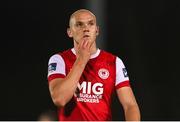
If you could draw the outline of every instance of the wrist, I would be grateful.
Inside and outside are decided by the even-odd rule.
[[[79,56],[76,61],[75,63],[79,66],[84,67],[85,67],[88,61],[88,59],[83,59],[83,58]]]

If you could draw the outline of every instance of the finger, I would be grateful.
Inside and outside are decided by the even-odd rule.
[[[88,42],[87,40],[83,40],[83,48],[87,48]]]
[[[90,49],[91,47],[91,43],[89,41],[87,44],[87,49],[91,50]]]
[[[82,40],[79,45],[79,49],[83,47],[83,45],[84,41]]]
[[[85,47],[87,47],[89,43],[89,41],[87,39],[85,42]]]

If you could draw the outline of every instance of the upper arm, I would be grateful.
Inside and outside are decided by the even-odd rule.
[[[49,82],[49,88],[51,96],[53,97],[54,89],[57,85],[60,81],[61,83],[62,78],[56,78],[52,80]]]
[[[117,95],[119,100],[123,107],[125,109],[131,106],[136,105],[137,105],[135,98],[135,97],[131,88],[132,87],[123,87],[116,90],[117,91]]]
[[[116,74],[115,85],[116,89],[118,89],[125,86],[129,86],[129,79],[126,68],[125,67],[125,66],[122,61],[119,57],[116,57]]]
[[[134,95],[132,89],[131,90],[128,74],[124,64],[120,58],[118,56],[116,59],[116,80],[115,82],[117,94],[120,101],[123,106],[124,107],[126,108],[127,106],[132,105],[136,103]]]
[[[122,104],[125,114],[126,120],[140,120],[140,113],[137,102],[136,101],[134,94],[130,86],[129,78],[125,67],[122,61],[117,57],[116,60],[116,84],[115,82],[116,87],[117,95],[121,104]]]
[[[54,99],[56,95],[56,92],[54,90],[58,83],[59,84],[61,81],[65,76],[66,75],[65,70],[65,64],[64,60],[60,55],[56,54],[50,57],[52,58],[49,59],[48,66],[48,76],[47,74],[49,85],[49,90],[52,97]]]
[[[64,78],[66,74],[65,69],[65,64],[64,60],[60,55],[56,54],[54,55],[49,59],[48,66],[48,81],[50,82],[56,78]]]

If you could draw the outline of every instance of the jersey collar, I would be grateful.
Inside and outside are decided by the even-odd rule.
[[[96,58],[100,53],[100,49],[98,48],[96,52],[97,53],[92,54],[90,57],[90,59]],[[71,51],[72,51],[75,56],[76,54],[76,52],[74,48],[72,48]]]

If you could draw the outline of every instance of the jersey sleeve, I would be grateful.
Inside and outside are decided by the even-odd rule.
[[[116,78],[115,85],[116,89],[126,86],[130,86],[128,74],[126,69],[122,61],[119,57],[116,57]]]
[[[54,79],[57,78],[64,78],[66,74],[65,71],[65,64],[64,59],[58,54],[54,54],[56,55],[51,56],[48,63],[48,80],[49,82]]]

